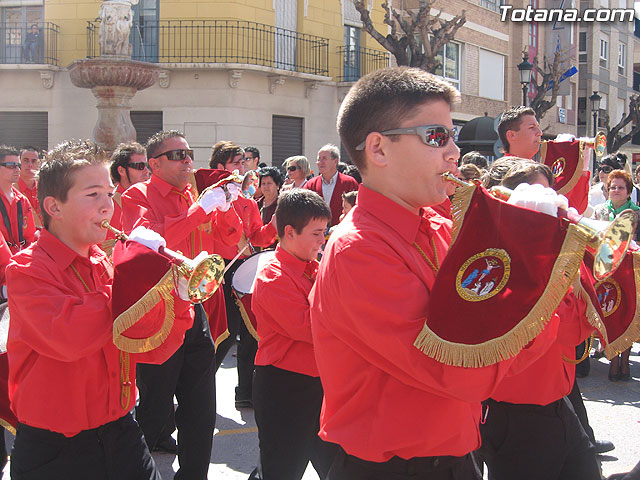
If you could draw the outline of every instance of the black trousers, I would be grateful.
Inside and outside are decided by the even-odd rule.
[[[237,260],[229,269],[225,274],[225,282],[223,286],[225,298],[229,337],[219,344],[217,351],[217,360],[216,371],[231,347],[236,342],[236,338],[239,338],[237,350],[237,362],[238,384],[236,388],[235,397],[236,400],[248,400],[252,398],[252,384],[253,378],[255,357],[257,350],[257,342],[247,330],[236,302],[236,298],[232,288],[232,280],[233,276],[244,260]],[[225,260],[226,264],[231,260]]]
[[[476,464],[473,454],[469,454],[462,457],[441,456],[414,458],[406,460],[399,457],[394,457],[385,462],[373,462],[364,460],[348,454],[340,448],[331,467],[327,480],[482,480],[482,476]]]
[[[480,425],[482,440],[482,448],[478,451],[488,467],[490,480],[600,480],[601,476],[594,448],[579,421],[569,401],[565,397],[546,406],[497,402],[490,399],[483,403],[483,408],[489,408],[485,423]]]
[[[204,311],[201,305],[196,305],[196,316],[193,327],[186,332],[183,344],[170,359],[160,365],[139,364],[137,368],[140,403],[136,410],[136,417],[145,435],[148,444],[152,449],[161,437],[173,413],[173,395],[177,398],[178,406],[175,412],[175,421],[178,431],[178,458],[180,467],[174,478],[178,480],[206,480],[210,460],[216,416],[215,375],[215,353]]]
[[[272,366],[256,366],[253,391],[253,399],[260,446],[260,465],[258,469],[259,475],[251,477],[266,480],[301,480],[307,466],[310,460],[321,480],[325,478],[337,449],[337,445],[324,442],[318,437],[319,419],[323,396],[323,389],[319,378],[295,373]]]
[[[578,383],[576,378],[572,390],[567,397],[571,403],[574,410],[584,430],[592,443],[595,444],[595,439],[594,432],[589,423],[587,412],[581,394]]]
[[[83,431],[73,437],[68,438],[61,434],[19,423],[11,456],[10,470],[12,480],[21,480],[162,480],[146,445],[142,432],[130,413],[126,416],[97,428]]]
[[[581,375],[582,377],[586,377],[590,372],[590,358],[588,354],[585,359],[581,362],[576,365],[575,369],[576,373]],[[576,360],[581,359],[588,345],[588,341],[584,341],[576,347]]]

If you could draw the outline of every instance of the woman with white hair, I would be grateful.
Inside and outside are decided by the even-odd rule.
[[[287,175],[292,182],[283,186],[283,190],[294,188],[301,188],[306,182],[311,170],[309,160],[304,156],[293,156],[287,158],[284,162],[284,166],[287,172]]]

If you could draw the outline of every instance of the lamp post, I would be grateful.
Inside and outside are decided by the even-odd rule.
[[[590,96],[589,99],[591,103],[591,107],[593,114],[593,134],[595,138],[597,131],[597,118],[601,100],[602,98],[597,91],[594,91],[593,95]]]
[[[523,106],[527,106],[527,96],[528,86],[531,80],[533,66],[528,60],[528,54],[523,52],[523,61],[517,65],[520,75],[520,82],[522,86],[523,96]]]

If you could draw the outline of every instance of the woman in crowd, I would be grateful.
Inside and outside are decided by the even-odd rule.
[[[263,196],[258,203],[263,223],[266,224],[270,222],[272,217],[275,212],[277,205],[278,196],[283,183],[283,179],[282,175],[277,167],[265,167],[258,170],[259,180],[259,186],[263,194]]]
[[[287,172],[289,179],[293,182],[286,184],[285,189],[296,188],[302,188],[311,172],[310,164],[306,157],[302,156],[293,156],[286,159],[284,163],[284,166]]]
[[[605,188],[608,193],[608,199],[605,203],[598,205],[595,209],[593,217],[598,220],[612,221],[623,211],[629,209],[633,210],[637,216],[640,207],[631,200],[630,196],[633,190],[633,183],[631,175],[623,170],[619,169],[610,171],[606,180]],[[609,380],[614,381],[629,381],[631,377],[629,363],[630,348],[629,348],[611,360],[609,372]],[[637,241],[637,233],[633,235]]]

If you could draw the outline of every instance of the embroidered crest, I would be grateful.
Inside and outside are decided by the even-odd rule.
[[[551,170],[554,178],[556,178],[560,176],[564,171],[566,166],[566,161],[564,157],[559,157],[552,165]]]
[[[621,300],[621,288],[618,282],[614,278],[610,277],[602,281],[596,283],[595,288],[597,297],[605,317],[607,317],[615,312],[619,307]]]
[[[486,300],[498,294],[504,287],[509,279],[511,268],[511,260],[507,252],[502,249],[496,249],[490,248],[467,259],[459,270],[456,279],[456,289],[459,295],[465,300],[474,302]]]

